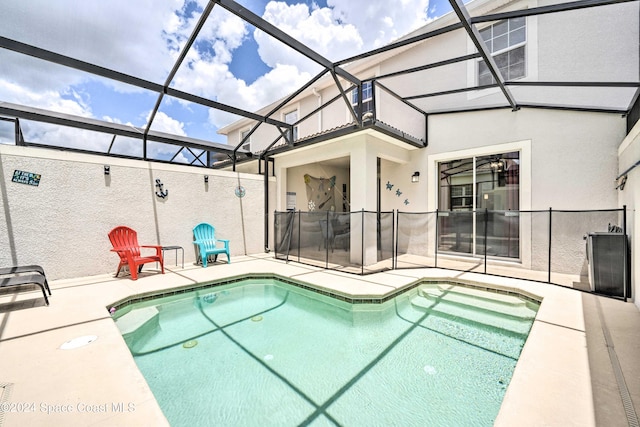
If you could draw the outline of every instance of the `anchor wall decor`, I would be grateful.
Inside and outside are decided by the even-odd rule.
[[[156,196],[157,196],[163,199],[167,197],[168,195],[168,188],[167,190],[163,190],[163,185],[160,180],[161,179],[157,179],[155,180],[156,184],[155,186],[158,187],[158,191],[155,192]]]

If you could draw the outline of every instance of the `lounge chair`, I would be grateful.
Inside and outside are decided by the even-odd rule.
[[[4,268],[0,268],[0,276],[9,275],[13,275],[21,273],[37,273],[41,274],[44,278],[44,285],[49,294],[52,295],[43,267],[39,265],[27,265],[23,266],[15,266]]]
[[[9,276],[7,277],[0,277],[0,288],[11,287],[18,287],[26,285],[36,285],[41,288],[46,304],[49,305],[49,301],[47,295],[47,291],[51,296],[51,291],[46,276],[42,267],[38,265],[28,265],[26,266],[16,266],[4,268],[0,268],[0,276]],[[21,274],[23,273],[31,273],[29,274]]]
[[[132,280],[137,280],[139,271],[141,271],[143,264],[154,262],[159,262],[161,267],[162,274],[164,274],[164,266],[162,252],[162,247],[158,245],[138,245],[137,231],[125,226],[119,226],[110,231],[108,235],[113,247],[112,251],[117,252],[120,258],[118,268],[115,276],[117,277],[123,266],[127,265],[130,271]],[[155,255],[141,255],[141,248],[150,248],[156,251]]]
[[[193,230],[194,237],[195,239],[193,243],[197,245],[199,254],[198,257],[201,259],[203,267],[207,267],[207,260],[210,255],[214,255],[214,262],[217,261],[218,254],[226,254],[227,258],[227,263],[230,263],[230,259],[229,240],[223,239],[216,239],[215,234],[215,228],[211,225],[207,223],[199,223]],[[217,242],[221,242],[224,246],[224,247],[217,246]]]

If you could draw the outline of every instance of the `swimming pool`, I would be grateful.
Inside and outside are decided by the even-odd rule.
[[[114,317],[138,365],[171,425],[262,426],[311,425],[315,426],[434,425],[492,425],[539,306],[534,301],[514,295],[497,294],[448,283],[424,283],[381,304],[352,304],[272,279],[248,279],[239,282],[137,303],[118,309]]]

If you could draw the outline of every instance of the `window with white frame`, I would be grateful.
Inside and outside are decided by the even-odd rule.
[[[362,84],[362,113],[365,114],[373,111],[373,98],[372,81],[363,81]],[[351,95],[352,99],[352,103],[357,113],[358,97],[358,88],[353,89]]]
[[[241,148],[245,150],[250,151],[251,145],[251,137],[245,140],[251,129],[246,129],[240,133],[240,142],[244,141],[244,142]]]
[[[285,123],[289,124],[293,124],[297,122],[298,120],[298,110],[294,110],[284,114],[284,119]],[[295,141],[298,137],[298,127],[294,125],[293,130],[293,140]]]
[[[521,78],[526,76],[525,48],[526,44],[526,17],[519,17],[501,21],[479,31],[490,52],[501,74],[505,81]],[[484,60],[478,61],[478,84],[483,85],[494,84],[495,80]]]

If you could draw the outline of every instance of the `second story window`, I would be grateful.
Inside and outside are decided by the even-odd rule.
[[[362,113],[365,114],[373,111],[373,98],[372,81],[364,81],[362,84]],[[352,104],[357,112],[358,98],[358,90],[356,87],[352,92]]]
[[[297,122],[298,120],[298,110],[294,110],[284,114],[284,119],[285,123],[289,124],[293,124]],[[294,125],[293,130],[293,140],[295,141],[298,137],[298,127]]]
[[[245,137],[249,134],[250,130],[251,129],[243,130],[240,134],[240,141],[244,141],[243,145],[240,147],[243,149],[250,151],[251,145],[251,140],[250,136],[245,142]]]
[[[501,21],[494,24],[481,30],[480,33],[488,48],[504,80],[507,81],[521,78],[526,76],[525,48],[526,42],[526,18],[520,17]],[[495,80],[489,70],[484,60],[478,61],[478,85],[494,84]]]

